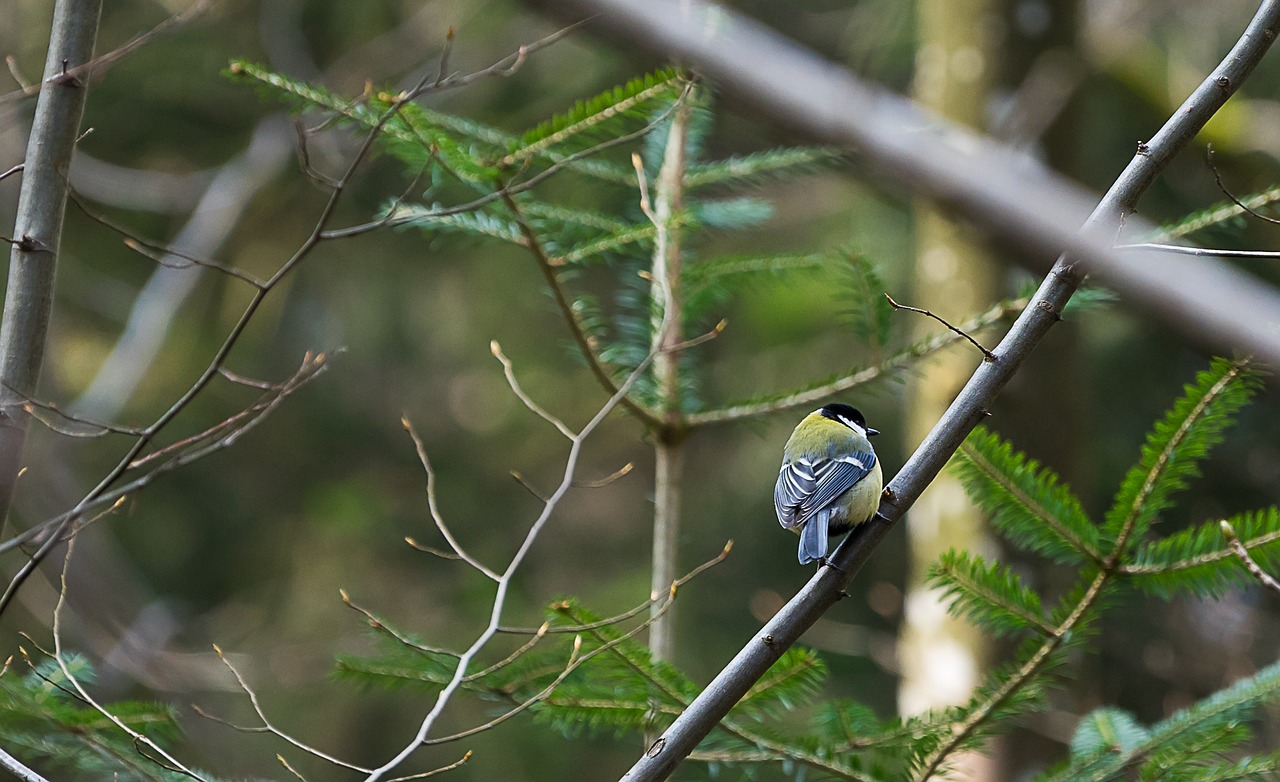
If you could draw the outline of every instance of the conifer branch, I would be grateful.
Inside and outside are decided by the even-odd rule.
[[[1101,552],[1068,525],[1061,523],[1058,517],[1015,483],[996,465],[991,463],[982,453],[966,444],[961,446],[960,451],[974,466],[978,468],[993,482],[1015,499],[1024,510],[1038,519],[1047,527],[1077,550],[1098,564],[1103,564],[1104,558]]]
[[[1149,575],[1182,571],[1225,560],[1236,554],[1230,545],[1223,548],[1175,561],[1167,564],[1153,563],[1127,563],[1120,566],[1117,571],[1123,575]],[[1248,550],[1280,541],[1280,531],[1275,531],[1247,539],[1240,543]]]
[[[1231,550],[1250,573],[1264,586],[1274,592],[1280,594],[1280,582],[1264,570],[1253,558],[1246,547],[1240,540],[1231,524],[1224,519],[1221,523],[1222,534],[1227,538]]]
[[[908,367],[918,359],[931,355],[961,340],[961,336],[948,332],[943,332],[920,341],[886,358],[879,363],[850,372],[820,385],[800,390],[777,398],[754,402],[743,402],[722,408],[686,414],[684,424],[690,429],[772,414],[815,403],[848,390],[877,380]],[[976,332],[989,327],[1021,311],[1027,304],[1028,299],[1012,299],[999,303],[986,311],[962,323],[959,328],[967,332]]]
[[[595,347],[593,338],[586,331],[556,274],[551,259],[545,250],[539,237],[525,217],[523,211],[507,189],[502,187],[499,192],[503,202],[511,212],[525,240],[526,245],[541,271],[577,347],[593,376],[610,395],[617,394],[619,387],[608,370],[604,365]],[[621,398],[621,405],[649,428],[661,428],[663,424],[656,413],[628,395]]]
[[[1138,526],[1139,517],[1148,504],[1166,468],[1194,427],[1210,408],[1211,404],[1238,379],[1248,362],[1236,362],[1204,393],[1179,424],[1177,428],[1167,440],[1148,470],[1139,489],[1135,494],[1115,537],[1115,545],[1103,565],[1109,570],[1115,569],[1127,552],[1131,535]]]

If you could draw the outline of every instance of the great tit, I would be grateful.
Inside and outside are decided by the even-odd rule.
[[[774,494],[776,515],[782,526],[800,534],[798,557],[801,564],[825,560],[829,537],[849,531],[853,526],[870,520],[877,511],[883,485],[882,470],[868,438],[880,432],[867,426],[864,417],[857,409],[845,404],[829,404],[807,415],[797,426],[787,442]]]

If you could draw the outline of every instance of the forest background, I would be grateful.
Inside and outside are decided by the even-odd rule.
[[[338,590],[431,640],[467,638],[492,601],[483,578],[404,543],[406,537],[435,546],[421,461],[400,419],[411,420],[434,465],[440,511],[477,560],[502,561],[540,505],[512,471],[536,489],[559,481],[565,442],[514,396],[490,347],[497,340],[528,394],[565,420],[585,422],[608,398],[569,346],[569,333],[527,248],[452,232],[386,228],[320,246],[268,297],[226,365],[239,376],[282,380],[312,351],[327,354],[327,369],[231,448],[164,476],[81,536],[69,581],[64,643],[94,662],[103,699],[151,697],[179,704],[193,761],[226,776],[277,774],[276,745],[196,716],[185,704],[248,723],[253,712],[210,644],[225,650],[287,731],[336,754],[372,763],[397,751],[425,708],[420,690],[385,691],[332,680],[335,656],[374,649],[367,623],[343,603]],[[90,210],[161,244],[176,242],[252,274],[269,275],[311,232],[326,195],[298,168],[296,133],[273,98],[225,73],[231,60],[249,60],[354,98],[371,84],[404,87],[437,68],[446,48],[453,68],[478,72],[565,24],[505,2],[316,3],[214,3],[120,59],[92,83],[72,183]],[[933,39],[947,0],[838,2],[733,5],[872,81],[927,100],[931,58],[945,50],[971,115],[959,116],[1099,193],[1229,47],[1254,8],[1252,3],[1018,2],[975,5],[965,45]],[[204,369],[241,313],[247,293],[233,278],[204,269],[177,282],[88,211],[69,208],[41,398],[93,418],[138,423],[167,408]],[[1056,327],[992,408],[990,426],[1062,476],[1089,507],[1104,507],[1150,426],[1218,347],[1191,343],[1121,300],[1096,302]],[[794,540],[775,526],[769,500],[782,443],[804,408],[698,432],[685,443],[679,573],[714,557],[733,538],[731,555],[683,588],[676,604],[673,661],[697,681],[706,681],[812,573],[794,563]],[[1093,652],[1073,661],[1076,686],[995,753],[998,779],[1063,753],[1080,714],[1113,703],[1151,723],[1275,659],[1277,598],[1259,588],[1211,599],[1130,600],[1103,620]],[[700,234],[700,254],[851,254],[870,263],[894,298],[958,321],[976,312],[945,272],[932,278],[921,227],[936,222],[902,185],[862,177],[857,164],[830,156],[783,177],[762,176],[748,183],[758,225]],[[608,616],[650,595],[654,452],[636,421],[616,413],[590,438],[580,470],[584,481],[635,468],[608,485],[571,492],[545,531],[511,591],[510,614],[535,627],[550,600],[572,594]],[[726,327],[697,349],[706,406],[783,390],[878,358],[860,347],[846,270],[818,265],[789,275],[761,275],[708,308]],[[670,64],[584,27],[522,59],[518,69],[429,97],[427,106],[517,134],[588,97]],[[803,639],[823,654],[830,695],[856,695],[884,715],[894,714],[902,685],[905,607],[913,589],[907,517],[851,585],[851,594]],[[1277,172],[1280,67],[1271,59],[1142,199],[1141,215],[1159,224],[1178,221],[1226,200],[1204,151],[1212,142],[1216,172],[1235,194],[1267,193]],[[1179,504],[1175,526],[1275,503],[1280,469],[1280,420],[1273,391],[1264,390]],[[570,742],[519,720],[477,737],[457,778],[579,778],[629,766],[641,744],[604,735]],[[16,524],[61,513],[120,457],[117,441],[68,437],[86,426],[33,427]],[[921,439],[910,383],[931,371],[925,363],[831,398],[856,404],[884,434],[875,444],[889,475]],[[702,97],[714,119],[701,154],[711,160],[806,144],[806,138],[766,121],[708,83]],[[1019,269],[1019,252],[959,226],[955,276],[1000,298],[1018,298],[1037,278]],[[0,623],[5,657],[31,636],[45,639],[59,592],[60,559],[28,581]],[[41,72],[51,4],[6,0],[0,41],[17,75]],[[409,185],[403,166],[383,155],[368,162],[334,216],[340,226],[366,222]],[[108,51],[183,9],[128,1],[105,8],[97,49]],[[635,208],[636,194],[563,176],[544,184],[552,195],[607,211]],[[224,383],[195,399],[173,440],[242,409],[245,389]],[[21,161],[32,102],[0,105],[0,169]],[[1274,224],[1236,218],[1210,233],[1215,246],[1270,249],[1279,237]],[[359,134],[331,133],[307,145],[313,166],[335,171],[357,151]],[[447,718],[457,728],[486,720],[492,705],[459,698]],[[905,335],[937,332],[938,324],[895,311],[890,327]],[[2,224],[12,225],[18,178],[0,180]],[[982,355],[958,343],[944,361],[976,367]],[[1275,259],[1245,262],[1251,274],[1275,282]],[[1280,721],[1262,726],[1259,743],[1280,746]],[[623,162],[645,142],[609,152]]]

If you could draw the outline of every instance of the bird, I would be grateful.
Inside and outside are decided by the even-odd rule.
[[[800,535],[798,558],[802,565],[816,560],[825,565],[830,536],[840,535],[876,515],[883,486],[882,470],[869,438],[880,433],[868,427],[862,412],[847,404],[833,403],[814,411],[801,420],[786,443],[774,493],[775,509],[780,525]]]

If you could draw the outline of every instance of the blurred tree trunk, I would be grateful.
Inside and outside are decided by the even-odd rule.
[[[978,682],[988,648],[983,635],[967,622],[950,617],[942,606],[940,593],[923,585],[928,567],[948,548],[984,551],[993,545],[980,514],[971,506],[957,480],[944,471],[925,492],[910,513],[906,526],[910,559],[899,654],[901,669],[899,705],[903,715],[967,701]],[[984,128],[1001,22],[1000,5],[993,0],[918,0],[918,44],[914,94],[916,99],[946,117],[980,129]],[[968,232],[922,202],[917,210],[914,306],[926,307],[953,321],[990,305],[1000,294],[1000,269]],[[907,446],[912,449],[931,429],[982,357],[966,344],[926,364],[910,377],[905,418]],[[995,778],[995,765],[987,758],[971,752],[954,768],[953,776],[976,782]],[[918,335],[933,333],[940,324],[920,317],[912,326]]]
[[[654,375],[657,387],[659,411],[666,425],[665,431],[655,432],[655,502],[651,588],[655,601],[652,609],[653,623],[650,629],[650,651],[655,659],[672,660],[675,644],[674,611],[659,614],[662,601],[676,579],[685,431],[681,425],[681,399],[678,344],[682,341],[681,256],[679,218],[683,205],[683,185],[689,116],[689,101],[682,100],[673,112],[661,170],[655,188],[653,217],[658,229],[652,268],[652,300],[661,304],[654,310],[654,348],[661,350],[654,359]]]

